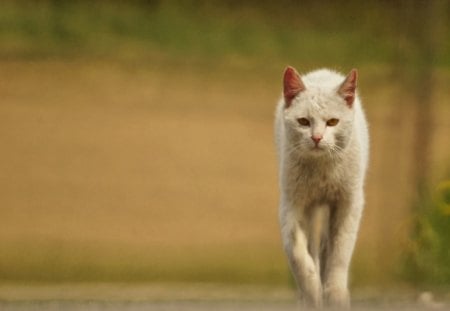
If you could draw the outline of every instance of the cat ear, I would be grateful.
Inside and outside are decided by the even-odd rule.
[[[287,108],[291,105],[292,101],[301,91],[305,90],[305,86],[301,80],[300,76],[296,70],[292,67],[288,66],[285,70],[284,74],[283,87],[284,85],[283,92],[283,93],[285,101],[285,108]]]
[[[345,100],[348,106],[351,108],[354,102],[356,95],[357,80],[358,74],[356,69],[352,69],[349,74],[341,85],[338,91],[338,92]]]

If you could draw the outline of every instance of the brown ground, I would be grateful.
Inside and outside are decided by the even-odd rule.
[[[5,61],[0,64],[0,274],[5,278],[35,278],[39,279],[66,278],[117,278],[190,279],[195,278],[287,282],[287,270],[279,239],[277,219],[277,175],[272,133],[272,118],[274,106],[280,92],[278,72],[267,70],[261,73],[225,67],[212,71],[163,65],[148,65],[142,69],[116,63],[84,61],[43,61],[37,62]],[[408,105],[398,115],[398,93],[389,80],[388,69],[360,68],[361,91],[371,126],[372,148],[367,190],[367,207],[354,262],[354,282],[365,283],[389,281],[392,264],[405,240],[409,223],[409,203],[412,198],[411,171],[414,165],[411,155],[414,127]],[[431,170],[434,182],[448,166],[449,106],[444,104],[450,97],[445,85],[449,73],[438,73]]]

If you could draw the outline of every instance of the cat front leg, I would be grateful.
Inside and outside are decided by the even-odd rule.
[[[358,198],[346,203],[342,202],[334,208],[330,218],[330,231],[329,240],[324,277],[324,297],[327,305],[342,309],[348,309],[350,306],[350,296],[348,288],[348,276],[349,268],[354,247],[356,241],[363,204],[362,195]]]
[[[282,217],[282,232],[284,245],[292,273],[300,291],[301,302],[308,307],[317,308],[321,308],[323,303],[322,300],[322,286],[320,276],[320,274],[312,257],[308,251],[308,242],[305,230],[298,221],[294,220],[293,217]]]

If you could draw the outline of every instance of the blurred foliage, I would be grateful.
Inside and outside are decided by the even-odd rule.
[[[450,251],[449,247],[450,243],[450,179],[439,185],[434,193],[430,194],[423,194],[418,204],[415,226],[412,235],[411,243],[404,258],[404,265],[403,272],[405,279],[416,284],[443,285],[450,285]]]
[[[393,60],[401,35],[399,13],[402,9],[397,2],[385,1],[296,1],[288,0],[276,1],[186,1],[161,0],[141,1],[3,1],[0,10],[0,57],[49,57],[87,54],[102,57],[153,57],[155,53],[214,60],[220,60],[238,57],[260,61],[278,58],[288,61],[301,59],[305,63],[320,62],[325,65],[365,62],[388,62]],[[440,64],[450,64],[450,44],[447,40],[441,44],[437,59]]]

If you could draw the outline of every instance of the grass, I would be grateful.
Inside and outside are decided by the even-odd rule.
[[[265,63],[278,59],[301,62],[308,64],[320,63],[325,65],[391,62],[396,57],[399,35],[393,22],[397,7],[387,3],[383,5],[369,4],[361,5],[350,1],[325,4],[306,3],[300,4],[288,3],[251,5],[217,1],[210,3],[182,1],[153,1],[146,5],[141,2],[54,2],[50,1],[30,2],[6,1],[0,13],[1,54],[5,57],[46,57],[87,55],[101,57],[147,59],[155,53],[168,54],[175,58],[191,58],[209,61],[228,61],[236,57]],[[439,63],[448,64],[450,49],[448,43],[440,45]]]
[[[416,217],[415,225],[411,242],[405,255],[404,266],[402,270],[404,277],[413,283],[419,284],[423,283],[434,286],[450,285],[450,253],[447,247],[449,243],[448,239],[449,235],[450,221],[450,181],[448,180],[441,183],[433,192],[423,190],[417,204],[415,217]]]

